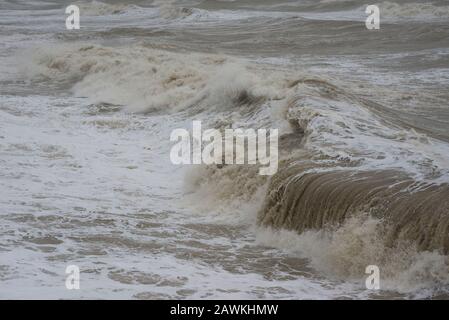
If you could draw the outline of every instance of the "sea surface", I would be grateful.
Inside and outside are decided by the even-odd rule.
[[[353,0],[224,0],[148,1],[144,0],[60,1],[1,0],[0,5],[0,299],[44,299],[392,299],[449,298],[449,3],[445,1],[387,1],[367,3]],[[257,165],[173,165],[170,159],[172,129],[191,129],[193,120],[201,120],[204,128],[274,128],[279,130],[279,169],[274,176],[260,176]],[[71,3],[80,6],[81,30],[67,30],[65,8]],[[368,3],[380,6],[380,30],[367,30],[365,10]],[[80,290],[66,289],[66,267],[73,264],[80,268]],[[371,264],[380,267],[380,290],[366,289],[366,270]]]

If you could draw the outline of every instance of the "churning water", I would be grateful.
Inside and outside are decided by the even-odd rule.
[[[280,298],[284,299],[323,298],[398,298],[447,297],[449,282],[449,6],[446,1],[385,1],[376,3],[381,9],[381,30],[370,31],[365,28],[365,4],[353,0],[287,1],[266,0],[130,1],[75,1],[81,12],[81,30],[65,30],[65,7],[73,2],[8,0],[0,2],[0,298]],[[170,161],[170,132],[176,128],[190,128],[192,120],[200,120],[210,128],[279,128],[279,170],[271,177],[259,175],[257,166],[174,166]],[[381,291],[365,289],[365,269],[369,264],[380,267]],[[77,265],[81,270],[80,290],[66,290],[66,266]]]

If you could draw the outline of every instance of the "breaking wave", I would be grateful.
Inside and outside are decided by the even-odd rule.
[[[448,145],[426,134],[388,118],[388,109],[341,87],[339,81],[290,69],[246,62],[229,56],[193,53],[177,53],[141,45],[125,48],[113,48],[95,45],[76,45],[35,50],[23,71],[33,78],[71,86],[75,95],[87,97],[91,102],[121,105],[132,111],[185,112],[189,116],[204,116],[211,127],[247,126],[280,128],[280,160],[278,172],[269,179],[258,175],[257,168],[234,165],[224,166],[204,166],[193,169],[186,178],[190,202],[206,212],[215,211],[224,222],[231,220],[226,212],[233,214],[235,223],[258,221],[260,242],[271,246],[292,247],[312,260],[318,269],[345,278],[363,277],[366,265],[377,264],[384,274],[387,287],[407,291],[431,287],[440,287],[448,284],[449,222]],[[240,212],[247,212],[248,216],[242,217]]]
[[[266,92],[261,79],[247,70],[246,66],[235,59],[218,55],[204,55],[192,53],[183,55],[167,51],[139,46],[128,48],[112,48],[95,45],[74,45],[35,50],[31,55],[31,63],[27,62],[30,55],[24,57],[23,71],[35,80],[42,80],[72,87],[74,95],[88,97],[92,103],[108,103],[126,106],[129,110],[137,112],[158,111],[173,112],[194,105],[208,97],[212,105],[219,103],[224,109],[243,94],[251,92],[254,96]]]
[[[384,225],[382,220],[372,217],[368,214],[361,214],[348,219],[338,227],[308,230],[301,233],[294,231],[269,227],[259,227],[257,234],[258,243],[288,251],[310,259],[314,268],[333,278],[353,281],[363,287],[365,283],[365,271],[367,266],[372,265],[378,266],[380,271],[380,285],[383,290],[412,294],[417,298],[431,295],[447,293],[447,287],[449,283],[449,261],[447,256],[435,251],[419,251],[412,242],[398,242],[393,246],[388,246],[383,239],[384,233]]]

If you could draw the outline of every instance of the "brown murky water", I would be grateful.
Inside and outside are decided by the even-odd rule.
[[[449,182],[449,8],[444,1],[381,1],[381,28],[375,32],[365,29],[365,8],[357,1],[126,1],[78,1],[81,13],[81,30],[67,31],[64,24],[66,0],[53,2],[8,0],[0,4],[0,298],[135,298],[139,299],[190,298],[373,299],[446,298],[448,286]],[[279,171],[272,177],[259,176],[256,166],[180,167],[170,164],[170,132],[176,128],[190,128],[192,120],[201,120],[208,128],[278,128],[281,134]],[[81,290],[65,289],[66,266],[78,265],[81,272]],[[380,267],[381,291],[366,290],[365,283],[367,265]]]

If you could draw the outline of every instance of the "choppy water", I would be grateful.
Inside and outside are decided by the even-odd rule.
[[[77,1],[81,11],[81,30],[65,31],[65,8],[71,1],[31,1],[8,0],[0,2],[0,298],[259,298],[421,298],[446,297],[449,286],[449,108],[449,6],[446,1],[381,1],[381,30],[369,32],[365,27],[365,4],[358,1],[208,1]],[[279,128],[281,160],[278,173],[270,178],[257,175],[257,166],[180,167],[170,164],[170,132],[176,128],[190,128],[192,120],[201,120],[209,127]],[[365,266],[379,265],[382,291],[365,290]],[[81,290],[65,289],[65,266],[75,264],[81,268]]]

